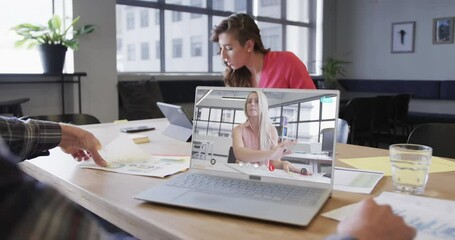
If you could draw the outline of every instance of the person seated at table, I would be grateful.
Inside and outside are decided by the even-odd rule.
[[[92,158],[99,166],[106,166],[106,162],[97,151],[102,146],[94,135],[78,127],[66,124],[33,120],[24,121],[14,118],[0,116],[0,227],[0,239],[98,239],[115,237],[103,229],[95,218],[86,211],[62,195],[57,191],[31,178],[20,170],[17,164],[21,161],[44,151],[58,146],[65,152],[72,155],[78,161],[88,160]]]
[[[281,161],[282,156],[292,153],[287,149],[296,142],[286,141],[278,143],[279,137],[276,129],[271,122],[268,113],[268,104],[267,99],[264,93],[257,91],[252,91],[247,98],[244,107],[244,113],[247,118],[246,122],[234,127],[233,132],[233,150],[237,160],[242,162],[264,164],[268,166],[273,165],[274,168],[300,173],[302,169],[299,169],[293,165],[288,161]]]

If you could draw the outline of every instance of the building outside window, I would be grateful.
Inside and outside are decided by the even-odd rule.
[[[149,44],[148,42],[144,42],[142,43],[141,44],[141,60],[148,60],[149,58]]]
[[[194,57],[198,56],[202,56],[202,40],[201,36],[195,36],[191,37],[191,56]]]
[[[265,46],[273,51],[290,51],[294,53],[306,64],[310,74],[320,74],[320,61],[316,58],[322,55],[322,40],[315,38],[317,27],[322,27],[317,22],[318,9],[322,7],[322,0],[286,0],[286,6],[283,1],[265,0],[246,1],[242,0],[166,0],[162,1],[122,0],[121,4],[117,4],[117,21],[123,21],[123,24],[117,24],[117,36],[125,46],[129,43],[134,43],[139,47],[142,42],[155,43],[155,48],[159,45],[162,49],[155,49],[155,58],[142,61],[141,71],[148,72],[176,72],[221,73],[225,68],[218,54],[218,45],[211,43],[209,39],[212,28],[227,16],[235,12],[244,12],[253,16],[260,29]],[[141,13],[147,11],[154,14],[154,24],[148,24],[148,27],[135,28],[134,17],[142,20]],[[118,57],[118,66],[123,66],[120,72],[136,72],[138,65],[130,64],[125,51],[125,57]],[[200,40],[196,40],[193,36],[200,36]],[[117,55],[121,56],[121,51],[117,50]],[[158,41],[167,44],[157,44]],[[160,13],[165,14],[160,18]],[[174,39],[180,39],[175,43]],[[134,11],[135,15],[129,13]]]
[[[182,20],[182,13],[177,11],[172,11],[172,20],[173,22],[177,22]]]
[[[127,14],[126,25],[127,25],[126,29],[129,30],[133,30],[134,28],[134,12],[128,12]]]
[[[173,39],[172,42],[172,57],[175,58],[181,58],[182,56],[182,39]]]
[[[142,10],[140,13],[140,25],[142,28],[150,26],[149,25],[149,21],[148,10]]]
[[[160,11],[161,10],[157,9],[155,11],[155,25],[160,25]]]
[[[198,7],[202,7],[202,0],[191,0],[191,6]],[[198,18],[199,18],[203,15],[199,14],[191,13],[191,19]]]
[[[130,61],[135,61],[135,45],[133,44],[128,44],[127,49],[127,60]]]
[[[160,42],[159,40],[155,42],[155,57],[156,59],[160,59],[160,48],[161,50],[160,46]]]

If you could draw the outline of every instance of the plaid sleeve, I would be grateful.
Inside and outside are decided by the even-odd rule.
[[[4,117],[0,117],[0,135],[13,153],[23,159],[25,159],[33,155],[37,155],[44,151],[58,146],[61,140],[61,128],[59,124],[54,122],[42,121],[34,120],[30,119],[26,121],[23,121],[16,118]]]

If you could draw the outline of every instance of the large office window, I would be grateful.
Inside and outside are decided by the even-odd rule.
[[[264,45],[274,51],[292,51],[306,64],[310,73],[318,73],[319,67],[315,64],[317,56],[321,56],[322,50],[322,43],[319,38],[315,37],[320,29],[315,28],[322,25],[316,22],[321,9],[323,0],[153,0],[117,0],[117,21],[123,21],[123,24],[117,24],[117,38],[122,40],[124,45],[135,42],[138,47],[141,42],[161,42],[159,51],[154,52],[156,57],[160,56],[159,62],[154,58],[149,58],[149,64],[144,66],[140,71],[149,72],[213,72],[218,73],[223,71],[225,67],[217,54],[217,46],[209,40],[212,28],[224,18],[234,13],[242,12],[253,16],[261,30]],[[126,64],[127,58],[118,58],[118,66],[122,66],[119,72],[138,72],[137,65]],[[155,24],[147,24],[147,27],[142,27],[143,16],[141,12],[147,9],[154,9],[154,11],[148,11]],[[181,39],[181,49],[177,50],[175,39]],[[134,26],[134,19],[141,19],[141,27]],[[126,54],[118,50],[118,56]],[[200,36],[200,40],[195,40],[194,36]],[[135,13],[131,18],[128,13]]]
[[[48,21],[54,13],[66,18],[72,19],[72,11],[65,11],[60,1],[53,6],[53,0],[15,0],[13,1],[0,1],[0,68],[0,73],[39,73],[43,71],[42,65],[38,48],[15,48],[15,42],[21,38],[10,29],[14,26],[24,23],[32,23],[46,25]],[[68,49],[64,72],[69,72],[73,71],[72,49]],[[63,23],[68,25],[68,21]]]

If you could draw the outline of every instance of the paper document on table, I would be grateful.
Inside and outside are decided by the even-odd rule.
[[[390,160],[388,156],[384,156],[382,157],[356,158],[346,159],[340,159],[338,160],[353,167],[359,169],[366,170],[379,171],[384,173],[384,176],[391,176],[391,167]],[[451,161],[440,157],[432,157],[430,169],[430,173],[445,172],[451,171],[455,171],[455,161]]]
[[[417,237],[414,239],[455,239],[455,222],[452,220],[455,213],[455,201],[437,199],[433,198],[410,195],[388,192],[384,192],[374,200],[379,204],[387,204],[391,205],[394,212],[395,213],[403,217],[407,224],[417,229]],[[358,202],[323,214],[321,215],[339,221],[340,221],[349,216],[358,209]]]
[[[376,185],[384,175],[382,172],[373,171],[369,171],[354,169],[336,167],[334,173],[334,188],[335,190],[351,192],[370,194]]]
[[[152,155],[146,152],[134,143],[131,139],[124,135],[120,135],[108,144],[99,152],[108,163],[107,167],[101,167],[92,162],[83,162],[78,166],[82,168],[88,168],[114,172],[135,175],[158,177],[162,178],[176,173],[182,171],[189,169],[190,156],[186,156]]]

